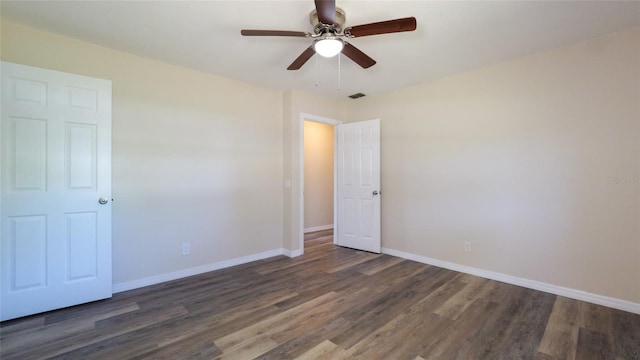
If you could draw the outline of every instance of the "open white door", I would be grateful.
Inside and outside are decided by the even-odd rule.
[[[336,127],[338,139],[337,150],[337,230],[337,245],[378,253],[381,249],[380,228],[380,120],[370,120],[340,125]]]
[[[102,80],[10,63],[1,62],[2,99],[0,146],[2,154],[1,162],[0,247],[0,321],[110,297],[112,292],[111,249],[111,81]]]

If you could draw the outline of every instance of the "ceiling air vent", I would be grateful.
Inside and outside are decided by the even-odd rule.
[[[357,93],[347,96],[352,99],[357,99],[365,96],[365,94],[361,93]]]

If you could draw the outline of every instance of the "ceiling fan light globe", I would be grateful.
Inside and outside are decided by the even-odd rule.
[[[329,58],[335,56],[341,52],[344,46],[344,44],[342,40],[334,38],[324,38],[326,39],[321,39],[314,42],[314,50],[321,56]]]

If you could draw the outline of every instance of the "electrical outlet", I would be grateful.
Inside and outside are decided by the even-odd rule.
[[[182,244],[182,255],[189,255],[190,253],[190,243],[186,242]]]
[[[465,241],[464,244],[464,251],[467,252],[471,252],[471,243],[469,241]]]

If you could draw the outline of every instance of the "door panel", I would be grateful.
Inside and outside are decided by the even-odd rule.
[[[102,205],[97,202],[100,197],[111,199],[111,85],[110,81],[2,62],[2,122],[0,137],[2,160],[0,179],[1,198],[0,209],[1,256],[0,271],[0,321],[109,297],[111,293],[111,203]]]
[[[8,96],[10,101],[27,104],[29,106],[39,105],[43,107],[46,106],[47,100],[47,83],[39,81],[24,79],[13,77],[9,77],[10,92]]]
[[[46,225],[46,216],[17,216],[10,218],[10,240],[11,244],[10,257],[10,262],[14,265],[12,282],[11,287],[11,291],[20,291],[47,286],[46,251],[47,246]]]
[[[66,280],[71,281],[83,279],[88,279],[97,277],[98,256],[97,231],[99,230],[97,226],[97,214],[93,212],[84,213],[66,214],[67,226],[66,232],[67,236],[67,266],[68,272]]]
[[[340,125],[337,127],[338,135],[338,163],[337,168],[338,210],[337,245],[379,253],[381,248],[380,229],[380,139],[379,120],[371,120]]]
[[[97,147],[97,132],[96,125],[89,124],[66,123],[66,159],[67,169],[66,167],[67,190],[92,190],[96,188],[97,155],[96,151]]]
[[[9,169],[11,177],[11,191],[45,191],[46,177],[46,137],[47,135],[46,120],[14,117],[10,117],[9,120],[11,128],[8,137],[10,152],[12,154],[10,162],[12,166]]]

